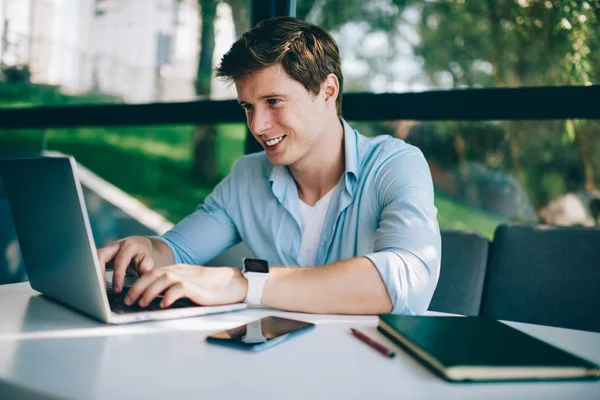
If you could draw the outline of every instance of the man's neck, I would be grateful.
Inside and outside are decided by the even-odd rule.
[[[310,206],[312,206],[321,198],[336,186],[345,170],[344,131],[343,126],[340,120],[337,118],[326,127],[327,131],[315,152],[305,159],[301,165],[290,165],[289,169],[297,184],[299,197],[302,201]]]

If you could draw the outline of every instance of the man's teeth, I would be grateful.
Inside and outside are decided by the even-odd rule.
[[[281,137],[280,137],[266,141],[267,146],[273,146],[280,142],[282,139],[283,141],[284,136],[283,136]]]

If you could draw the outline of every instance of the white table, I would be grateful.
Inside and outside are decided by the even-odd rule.
[[[351,335],[348,328],[356,327],[391,347],[396,347],[376,330],[377,317],[299,314],[266,309],[257,309],[195,318],[119,326],[107,326],[52,302],[31,289],[28,283],[0,286],[0,397],[114,399],[168,399],[172,398],[233,399],[365,399],[462,398],[535,399],[545,398],[568,399],[600,399],[600,381],[472,384],[453,384],[441,380],[408,355],[398,349],[396,359],[385,358]],[[210,333],[242,324],[267,315],[277,315],[314,322],[318,326],[312,331],[259,353],[250,353],[205,343],[205,338]],[[510,322],[515,327],[600,364],[600,334]]]

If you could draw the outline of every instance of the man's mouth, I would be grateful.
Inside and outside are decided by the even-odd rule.
[[[284,139],[286,135],[283,135],[283,136],[275,138],[265,141],[265,144],[269,147],[275,146],[276,145]]]

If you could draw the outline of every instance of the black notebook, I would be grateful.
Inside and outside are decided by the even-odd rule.
[[[378,329],[442,377],[450,381],[479,381],[565,379],[600,379],[600,367],[540,340],[528,335],[498,321],[482,317],[405,316],[399,315],[380,315]]]

